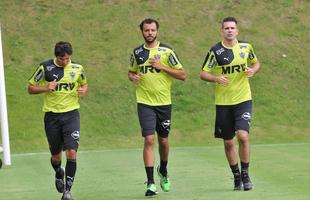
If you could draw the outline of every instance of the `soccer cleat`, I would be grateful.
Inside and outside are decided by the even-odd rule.
[[[63,193],[64,192],[64,188],[65,184],[64,183],[64,173],[65,175],[64,169],[60,167],[56,172],[55,177],[55,184],[56,188],[59,193]]]
[[[240,176],[235,176],[234,179],[234,190],[237,191],[242,190],[243,186],[242,180],[240,174],[238,175]]]
[[[66,192],[65,190],[61,199],[62,200],[73,200],[71,193],[69,190],[66,190]]]
[[[156,187],[157,186],[153,183],[149,184],[148,183],[147,188],[145,194],[145,196],[153,196],[158,194]]]
[[[160,178],[160,183],[161,189],[165,192],[169,192],[170,190],[171,185],[170,181],[168,177],[168,174],[167,176],[163,176],[160,171],[160,167],[158,165],[157,170],[158,175]]]
[[[242,173],[242,177],[243,187],[245,191],[251,190],[253,187],[253,185],[248,174],[249,173]]]

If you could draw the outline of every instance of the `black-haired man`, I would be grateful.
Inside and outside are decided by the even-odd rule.
[[[254,52],[252,45],[247,42],[237,40],[238,31],[237,24],[237,20],[233,17],[227,17],[223,19],[221,29],[223,40],[212,47],[207,55],[201,70],[200,79],[215,83],[215,98],[216,110],[215,137],[223,139],[226,157],[234,176],[234,189],[237,190],[245,189],[243,190],[252,190],[252,185],[248,172],[250,157],[250,151],[249,132],[252,110],[252,100],[249,82],[249,78],[253,77],[255,73],[259,71],[260,65],[258,60]],[[236,135],[239,143],[239,156],[241,163],[241,174],[238,165],[238,157],[233,140]]]
[[[55,182],[57,191],[63,193],[62,200],[71,200],[72,196],[70,191],[74,180],[77,165],[76,160],[80,134],[80,116],[78,110],[80,106],[78,101],[80,96],[86,95],[88,88],[83,66],[77,63],[71,61],[71,56],[73,52],[72,45],[68,42],[61,41],[55,44],[54,52],[55,58],[42,62],[29,80],[28,91],[31,94],[39,94],[44,93],[43,110],[45,114],[44,120],[46,136],[48,141],[51,154],[51,164],[55,171]],[[66,153],[67,160],[66,163],[65,170],[61,167],[62,155],[63,149]]]

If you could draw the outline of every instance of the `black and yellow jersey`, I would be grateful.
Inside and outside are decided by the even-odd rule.
[[[244,71],[245,71],[245,68],[257,62],[257,58],[254,52],[252,45],[247,42],[243,41],[239,41],[236,45],[232,47],[228,47],[224,46],[223,41],[218,43],[210,49],[203,64],[202,69],[203,70],[209,73],[213,73],[214,75],[219,76],[223,75],[228,77],[229,82],[229,86],[223,86],[216,83],[215,90],[215,105],[234,105],[252,99],[250,87],[248,78]]]
[[[141,78],[138,84],[137,83],[136,94],[137,102],[152,106],[163,105],[167,105],[171,104],[171,91],[172,77],[166,73],[153,67],[149,62],[149,58],[160,58],[160,63],[166,67],[174,69],[180,69],[183,67],[173,49],[168,46],[158,42],[157,46],[153,48],[148,48],[144,45],[140,45],[139,47],[135,48],[131,56],[130,63],[129,71],[137,73],[141,75]]]
[[[45,93],[44,94],[43,111],[46,112],[62,113],[77,109],[80,107],[78,100],[78,94],[77,90],[79,85],[83,85],[87,84],[87,80],[85,76],[84,70],[82,65],[70,61],[64,68],[56,64],[55,60],[51,59],[41,63],[35,72],[29,80],[29,84],[34,85],[40,85],[45,86],[50,82],[56,80],[57,84],[56,89]]]

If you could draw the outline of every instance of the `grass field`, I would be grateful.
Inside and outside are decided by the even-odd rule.
[[[11,149],[13,165],[0,170],[0,200],[50,200],[61,199],[54,187],[52,171],[47,153],[24,154],[30,152],[47,152],[47,144],[44,132],[42,105],[42,95],[29,95],[26,89],[29,78],[40,62],[53,57],[53,46],[57,41],[66,40],[73,44],[74,51],[73,60],[80,62],[85,67],[89,83],[89,94],[81,100],[81,145],[78,163],[78,171],[73,191],[76,200],[135,200],[144,199],[145,177],[141,151],[142,141],[137,117],[134,88],[127,78],[130,51],[143,42],[138,25],[142,19],[150,16],[160,21],[159,40],[171,46],[175,49],[187,72],[188,78],[185,82],[175,81],[172,92],[173,106],[173,123],[171,143],[172,148],[169,166],[173,187],[170,193],[160,193],[156,199],[183,200],[310,200],[309,184],[310,122],[310,61],[309,57],[310,1],[302,0],[224,0],[220,1],[206,0],[158,0],[154,1],[136,0],[60,0],[56,2],[52,0],[0,0],[0,19],[2,34]],[[246,40],[253,44],[262,66],[261,72],[251,80],[254,103],[254,115],[251,131],[252,152],[251,173],[255,188],[249,192],[232,192],[232,177],[225,158],[221,141],[213,139],[214,115],[214,85],[199,80],[199,74],[203,60],[210,47],[221,39],[219,32],[220,22],[225,15],[237,16],[240,32],[239,39]]]
[[[305,200],[309,199],[310,193],[308,186],[310,178],[309,168],[310,162],[308,158],[310,152],[309,143],[301,143],[297,144],[257,145],[252,145],[252,157],[250,173],[254,184],[254,190],[247,192],[238,192],[232,191],[232,176],[225,160],[222,146],[194,147],[188,147],[172,148],[169,167],[172,184],[172,192],[166,193],[160,192],[156,199],[183,200],[220,200],[224,199],[241,200]],[[79,152],[78,171],[73,189],[74,200],[132,200],[144,199],[145,179],[144,169],[142,161],[141,150],[135,149],[118,149],[120,150],[85,151]],[[32,154],[14,154],[12,158],[14,165],[0,170],[0,199],[7,200],[52,200],[61,198],[54,187],[53,173],[49,163],[49,155],[45,153],[36,153]],[[159,182],[156,175],[154,181]]]

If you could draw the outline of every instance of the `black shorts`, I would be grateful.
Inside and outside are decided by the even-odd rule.
[[[49,144],[49,148],[52,155],[57,155],[63,150],[72,149],[77,150],[79,145],[80,131],[80,116],[78,110],[74,110],[68,112],[62,113],[58,113],[46,112],[44,118],[45,126],[45,130],[47,138]]]
[[[251,119],[252,113],[252,101],[250,100],[251,101],[246,101],[239,104],[233,105],[216,105],[216,111],[215,132],[215,137],[218,138],[223,138],[224,140],[228,140],[233,139],[237,130],[244,130],[248,132],[249,133]]]
[[[139,120],[142,132],[142,136],[144,137],[146,136],[155,134],[155,129],[159,136],[164,138],[168,136],[170,131],[171,125],[171,105],[153,106],[146,105],[144,104],[138,103],[137,107]]]

